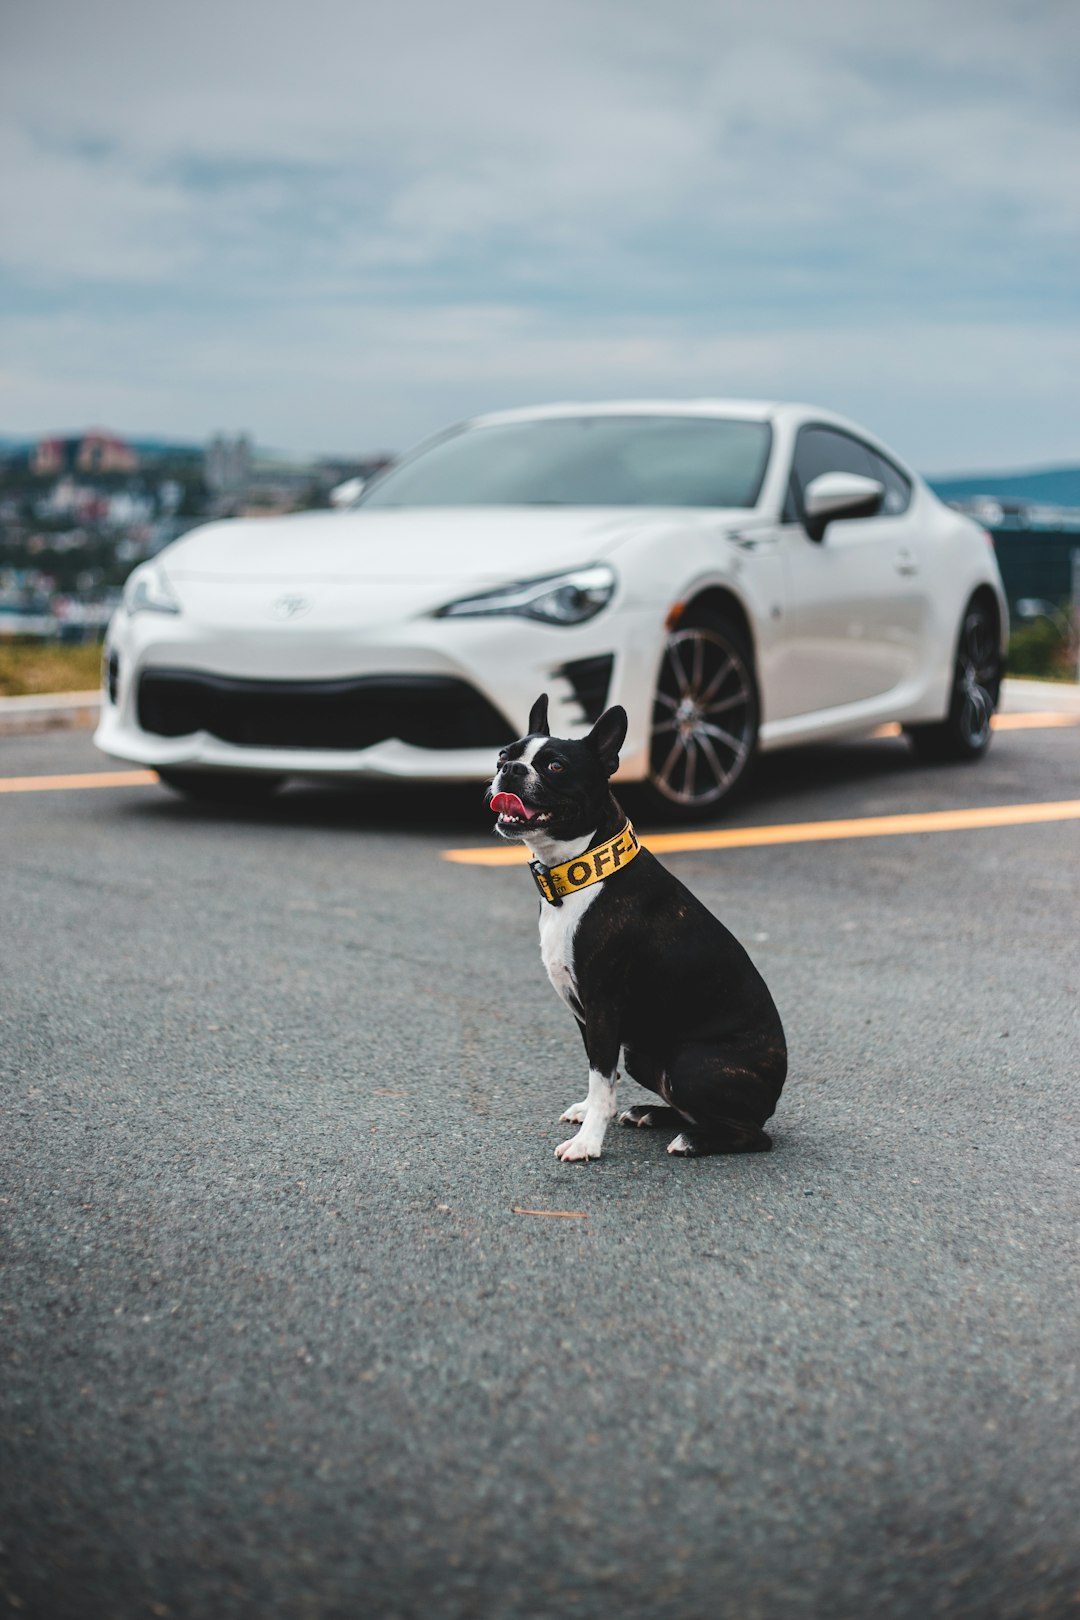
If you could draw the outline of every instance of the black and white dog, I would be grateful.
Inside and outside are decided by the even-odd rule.
[[[589,1068],[588,1097],[560,1116],[581,1129],[554,1151],[564,1162],[599,1158],[607,1128],[616,1111],[615,1091],[621,1054],[625,1071],[666,1103],[633,1107],[620,1116],[623,1125],[675,1127],[668,1152],[684,1155],[762,1151],[772,1146],[763,1126],[773,1113],[788,1070],[785,1037],[771,994],[741,945],[705,907],[643,848],[608,787],[627,728],[622,707],[609,708],[582,741],[550,737],[545,694],[532,707],[527,736],[503,749],[488,795],[502,838],[526,843],[540,895],[540,951],[551,982],[581,1027]]]

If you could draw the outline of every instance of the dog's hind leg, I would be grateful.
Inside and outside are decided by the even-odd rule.
[[[668,1154],[687,1157],[726,1154],[766,1152],[771,1150],[772,1140],[768,1133],[759,1128],[742,1129],[732,1124],[731,1130],[703,1132],[693,1127],[685,1127],[668,1145]]]
[[[698,1156],[769,1151],[773,1143],[763,1127],[772,1114],[786,1073],[786,1053],[781,1045],[750,1053],[702,1044],[682,1048],[668,1069],[666,1093],[684,1120],[679,1135],[669,1144],[668,1151],[676,1156]]]
[[[664,1128],[677,1130],[694,1122],[676,1108],[668,1106],[672,1097],[663,1064],[647,1051],[628,1047],[623,1056],[629,1078],[665,1100],[661,1103],[637,1103],[619,1116],[619,1124],[627,1124],[643,1130]]]
[[[662,1063],[654,1057],[637,1049],[628,1047],[624,1053],[624,1066],[628,1075],[644,1088],[655,1093],[666,1101],[653,1104],[634,1105],[619,1115],[619,1124],[629,1127],[651,1128],[664,1126],[678,1128],[687,1123],[686,1118],[668,1104],[667,1080]]]
[[[703,1156],[708,1154],[723,1153],[769,1151],[771,1140],[768,1134],[756,1127],[744,1128],[733,1122],[729,1128],[701,1130],[676,1108],[657,1104],[631,1106],[618,1117],[622,1126],[642,1128],[677,1128],[679,1133],[668,1146],[668,1152],[680,1156]]]
[[[625,1110],[619,1117],[619,1123],[624,1126],[641,1128],[670,1127],[682,1127],[688,1123],[685,1117],[672,1107],[658,1103],[654,1104],[635,1105]]]

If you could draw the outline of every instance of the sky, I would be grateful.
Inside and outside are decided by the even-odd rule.
[[[101,425],[132,436],[200,441],[222,429],[295,453],[401,450],[451,421],[491,409],[568,399],[727,396],[809,400],[853,416],[927,473],[1080,462],[1080,4],[1067,0],[645,0],[303,0],[192,0],[164,7],[137,0],[6,0],[0,18],[0,433],[17,435]]]

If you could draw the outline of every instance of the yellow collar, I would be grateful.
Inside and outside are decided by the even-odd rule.
[[[552,906],[561,906],[564,896],[575,893],[601,881],[629,863],[637,856],[641,846],[629,819],[617,835],[606,842],[588,849],[580,856],[549,869],[536,858],[529,863],[534,880],[542,898]]]

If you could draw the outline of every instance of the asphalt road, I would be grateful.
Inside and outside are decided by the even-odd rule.
[[[598,1165],[560,1165],[558,1113],[584,1091],[580,1042],[538,962],[535,897],[524,871],[450,865],[440,851],[489,839],[487,813],[474,790],[340,795],[298,788],[261,814],[198,811],[154,786],[0,794],[0,1065],[5,1142],[0,1184],[6,1272],[0,1301],[2,1570],[10,1613],[45,1620],[177,1617],[670,1620],[1027,1619],[1080,1613],[1080,1323],[1077,1256],[1080,822],[665,855],[747,945],[773,988],[793,1058],[769,1156],[687,1162],[667,1157],[664,1136],[614,1129]],[[1003,732],[980,767],[919,768],[898,739],[807,751],[769,763],[736,826],[1077,798],[1080,728]],[[0,778],[108,769],[84,734],[4,739]]]

